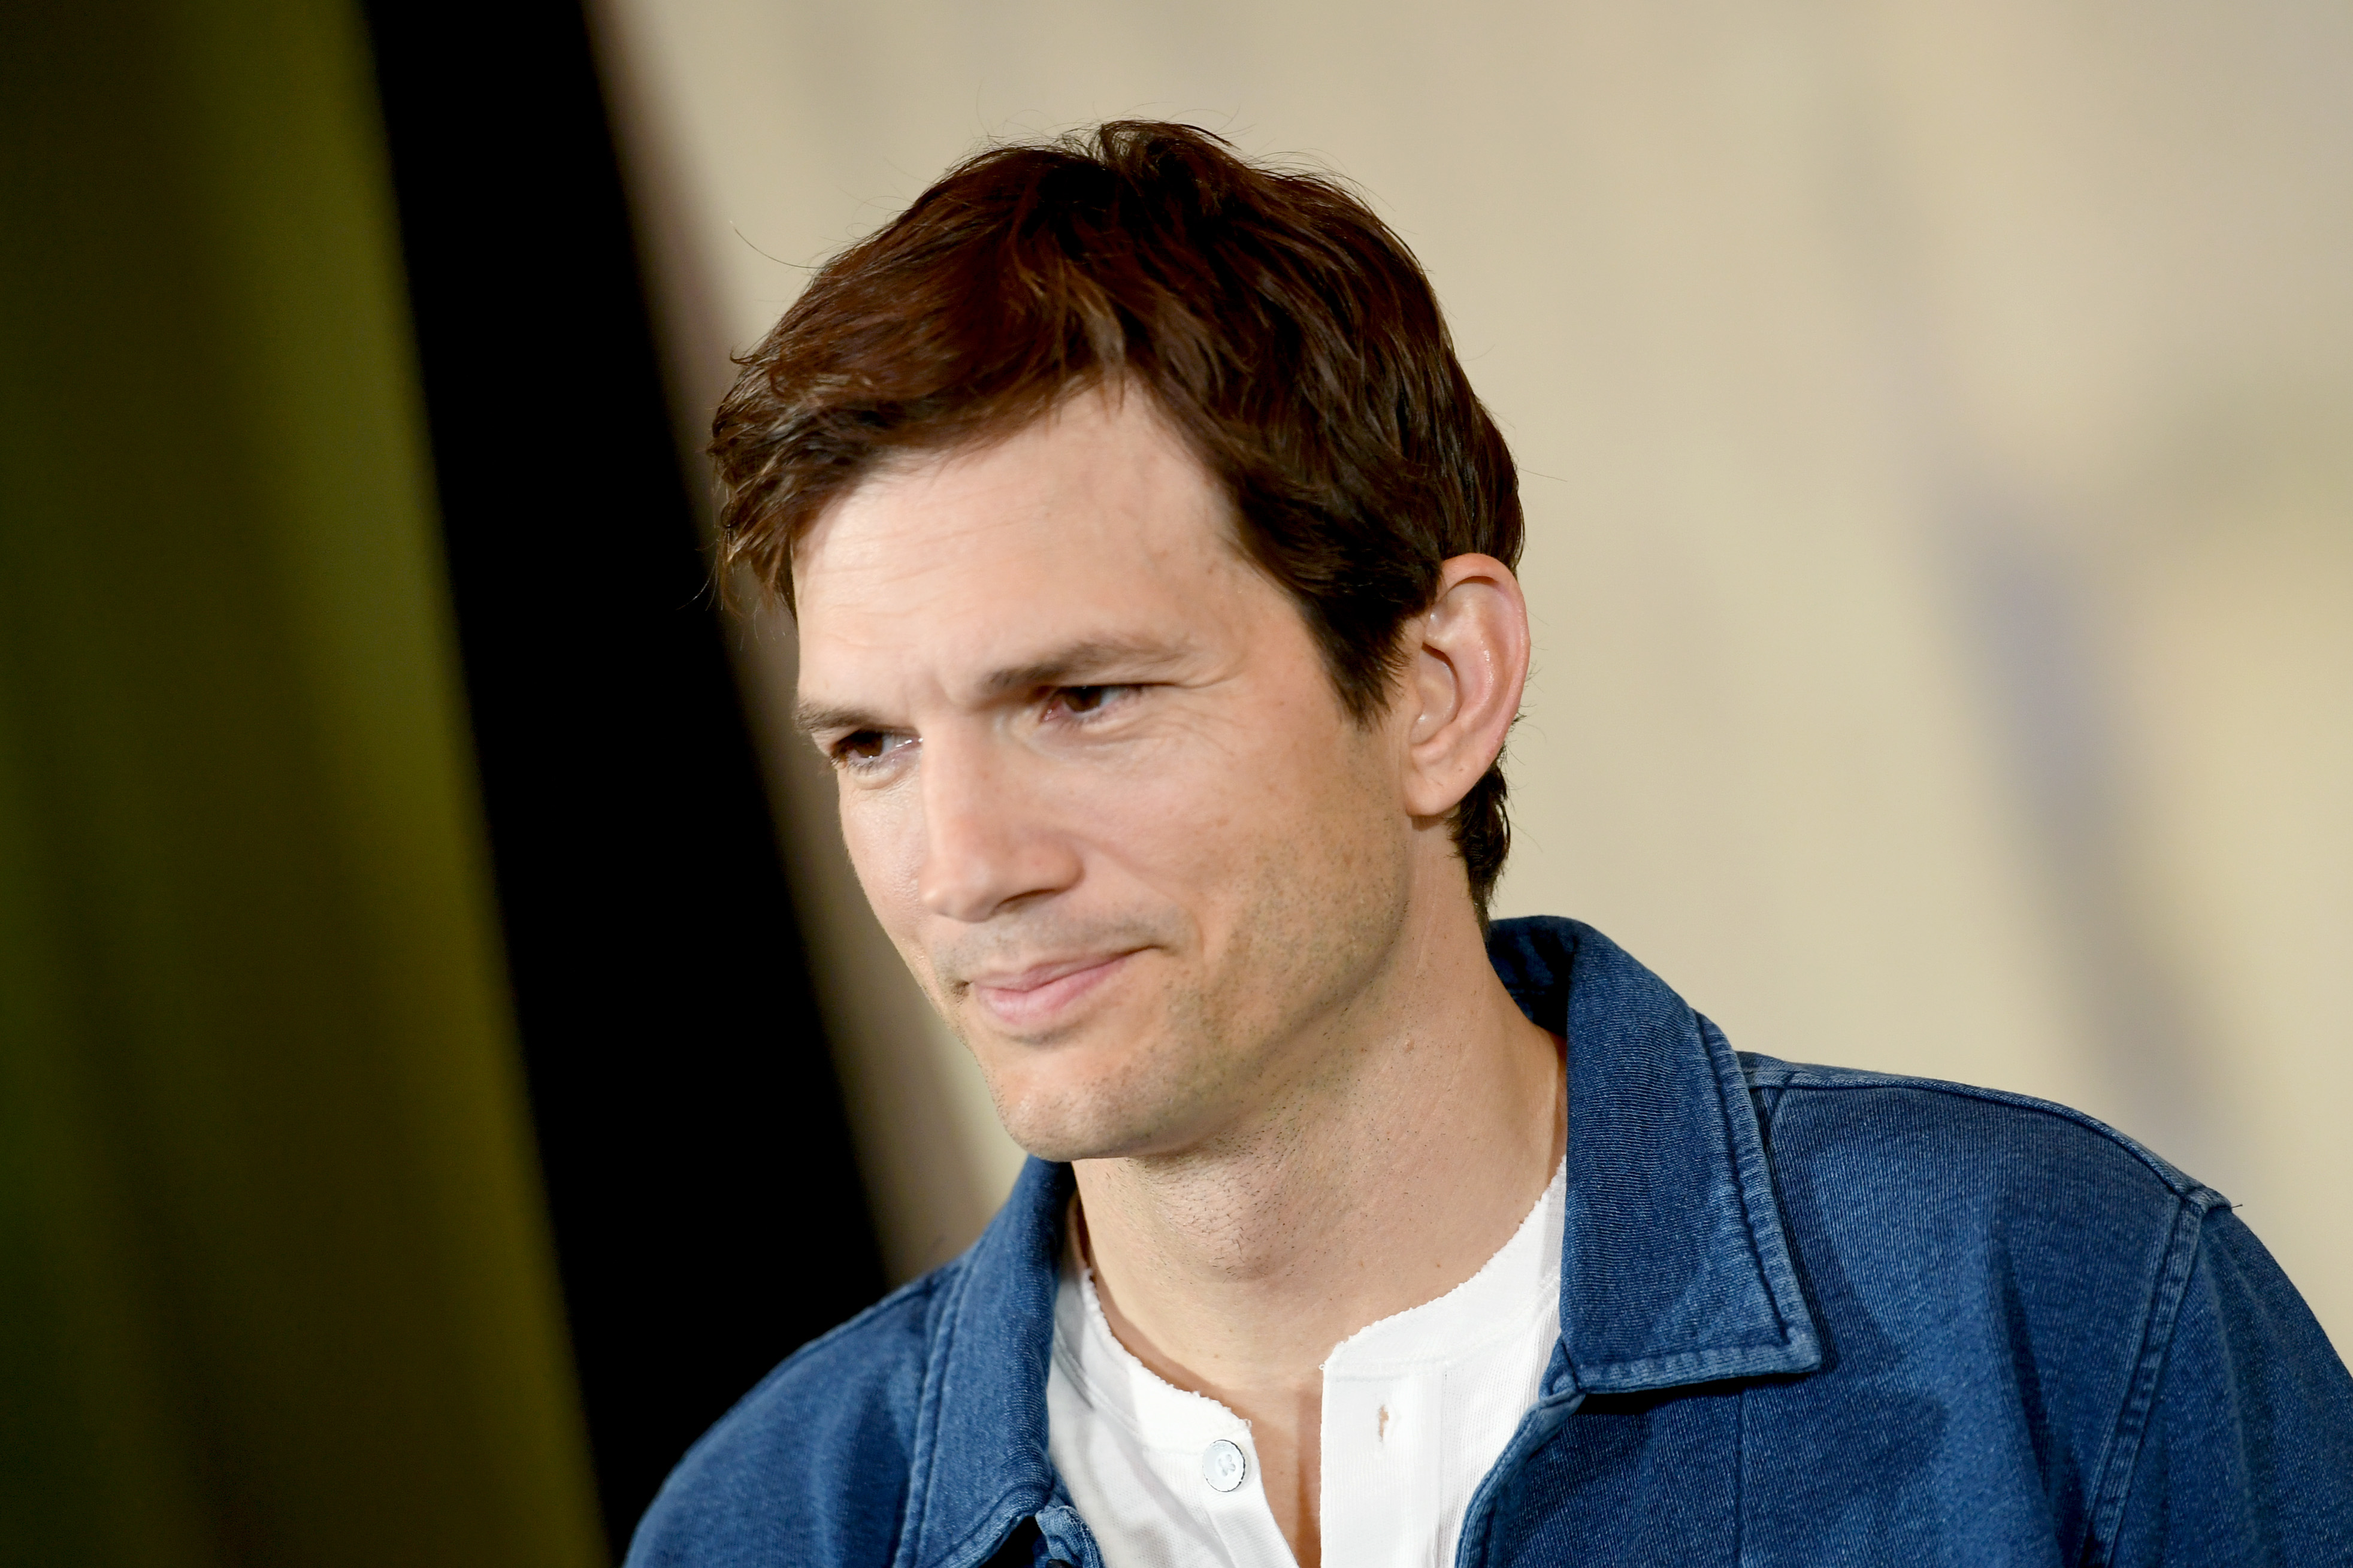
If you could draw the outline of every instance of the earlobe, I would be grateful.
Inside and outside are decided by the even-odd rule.
[[[1464,555],[1446,561],[1431,608],[1409,626],[1419,641],[1410,655],[1415,671],[1410,696],[1417,712],[1407,736],[1406,790],[1408,809],[1416,816],[1437,817],[1452,809],[1495,760],[1518,710],[1528,667],[1530,640],[1524,596],[1512,569],[1490,556]]]

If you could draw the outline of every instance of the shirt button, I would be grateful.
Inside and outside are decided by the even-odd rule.
[[[1247,1461],[1242,1449],[1232,1441],[1220,1439],[1211,1443],[1203,1452],[1201,1465],[1203,1477],[1209,1486],[1220,1492],[1231,1492],[1241,1485],[1247,1471]]]

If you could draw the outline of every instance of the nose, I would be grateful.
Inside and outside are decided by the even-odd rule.
[[[1018,764],[985,743],[968,747],[927,745],[922,766],[925,841],[917,892],[923,906],[932,914],[968,923],[984,921],[1018,901],[1062,890],[1077,880],[1082,863],[1075,845],[1049,821],[1035,784]]]

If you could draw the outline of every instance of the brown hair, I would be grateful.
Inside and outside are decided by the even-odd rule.
[[[1524,530],[1514,459],[1460,365],[1430,284],[1409,250],[1364,204],[1328,177],[1252,166],[1213,134],[1183,125],[1123,121],[1044,145],[994,147],[947,173],[892,224],[828,261],[743,365],[713,423],[725,566],[742,565],[790,605],[792,549],[815,519],[888,454],[946,449],[1018,428],[1079,385],[1111,376],[1147,390],[1232,498],[1242,552],[1295,599],[1316,638],[1344,708],[1361,723],[1387,707],[1402,665],[1401,626],[1430,605],[1445,559],[1482,552],[1515,565]],[[1509,846],[1500,759],[1456,807],[1451,827],[1482,918]]]

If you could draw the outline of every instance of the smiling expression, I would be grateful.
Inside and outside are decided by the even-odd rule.
[[[1000,442],[878,470],[825,513],[796,554],[802,725],[836,767],[845,841],[876,914],[938,1009],[977,1058],[1008,1131],[1031,1151],[1058,1160],[1176,1152],[1215,1139],[1281,1096],[1282,1081],[1315,1072],[1398,947],[1411,878],[1411,823],[1399,796],[1400,726],[1346,716],[1298,605],[1238,552],[1224,494],[1144,395],[1085,393]]]

